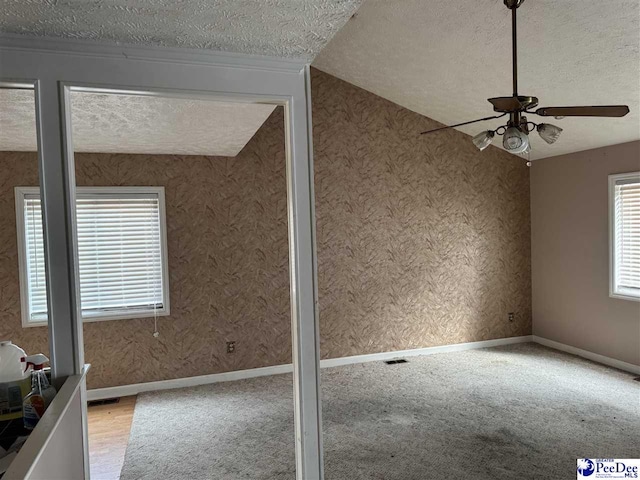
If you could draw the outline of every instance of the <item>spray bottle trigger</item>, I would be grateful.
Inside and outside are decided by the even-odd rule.
[[[37,355],[32,355],[21,358],[21,362],[25,362],[25,373],[31,365],[35,370],[41,370],[45,363],[49,362],[49,359],[43,354],[35,354]]]

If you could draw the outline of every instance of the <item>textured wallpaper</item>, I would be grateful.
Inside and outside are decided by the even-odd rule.
[[[531,334],[529,172],[523,161],[493,147],[479,153],[466,135],[452,131],[425,138],[416,134],[438,124],[317,70],[312,70],[315,175],[322,358],[326,358]],[[165,185],[166,191],[172,316],[159,318],[160,339],[152,338],[153,319],[125,320],[85,324],[86,360],[94,365],[88,380],[90,388],[182,377],[287,363],[291,360],[283,115],[279,107],[237,158],[220,157],[83,154],[76,156],[78,185]],[[37,184],[35,154],[0,152],[0,338],[11,338],[30,351],[46,351],[46,328],[21,329],[20,322],[13,186]],[[225,354],[228,340],[237,341],[236,354]],[[508,322],[507,312],[516,312],[515,322]]]
[[[237,157],[167,156],[103,154],[76,154],[77,185],[165,185],[170,283],[171,315],[157,319],[161,337],[153,339],[153,318],[85,323],[84,328],[86,362],[93,364],[88,379],[89,388],[135,383],[257,367],[291,362],[287,223],[283,109],[279,107]],[[37,185],[37,165],[34,153],[0,153],[0,303],[0,339],[10,338],[30,352],[47,350],[46,328],[21,329],[15,225],[14,185]],[[226,341],[237,341],[236,354],[226,354]]]
[[[28,354],[42,352],[48,355],[48,332],[46,328],[36,328],[22,329],[21,321],[18,259],[14,186],[35,186],[39,185],[37,166],[37,158],[35,153],[26,153],[0,152],[0,341],[9,340],[25,349]]]
[[[523,160],[492,146],[481,153],[472,145],[470,137],[454,130],[420,137],[419,132],[441,126],[433,121],[315,69],[312,81],[320,316],[322,355],[326,358],[531,334],[531,315],[529,171]],[[515,322],[508,322],[508,312],[515,312]]]

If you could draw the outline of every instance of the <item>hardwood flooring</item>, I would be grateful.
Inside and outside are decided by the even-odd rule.
[[[122,397],[118,403],[92,406],[88,406],[88,422],[91,480],[118,480],[120,475],[128,442],[136,399],[135,395],[127,397]]]

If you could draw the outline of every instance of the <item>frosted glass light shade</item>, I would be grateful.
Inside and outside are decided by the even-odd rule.
[[[531,150],[531,146],[529,142],[527,142],[527,146],[525,150],[519,154],[522,156],[526,156],[525,157],[530,154]]]
[[[529,145],[529,140],[526,134],[515,127],[509,127],[506,131],[503,136],[503,145],[505,149],[511,153],[515,153],[517,154],[522,153],[526,151]]]
[[[540,136],[544,140],[549,144],[555,143],[558,139],[563,129],[554,125],[550,124],[542,123],[537,126],[537,130]]]
[[[489,130],[480,133],[473,137],[472,141],[475,146],[481,151],[485,149],[492,143],[494,136],[494,132]]]

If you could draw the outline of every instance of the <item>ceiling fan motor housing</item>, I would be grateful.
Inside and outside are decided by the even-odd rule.
[[[538,104],[538,100],[536,97],[528,96],[512,96],[508,97],[494,97],[487,100],[492,103],[496,112],[508,113],[521,112],[536,107]]]

